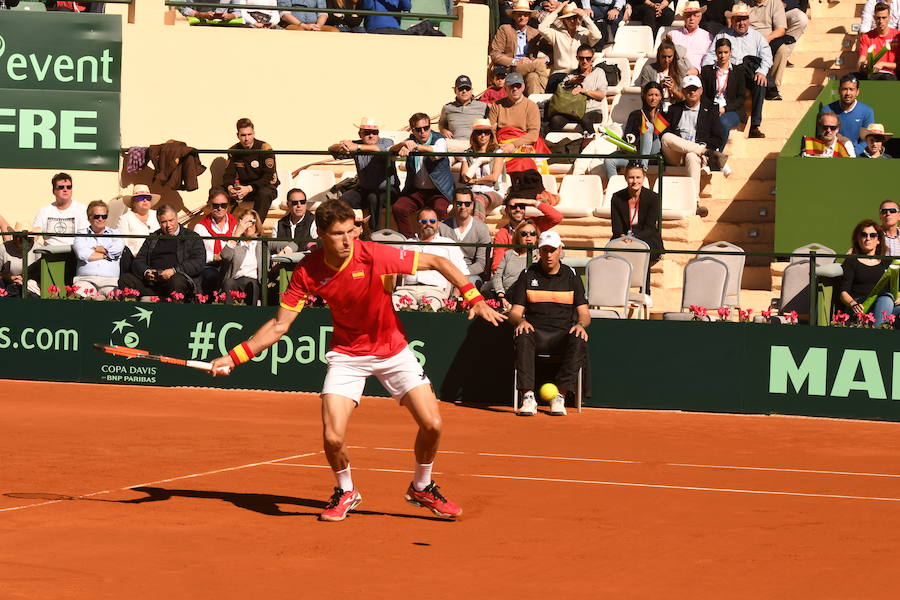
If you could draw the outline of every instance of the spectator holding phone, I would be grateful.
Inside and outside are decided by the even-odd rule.
[[[229,240],[222,246],[221,253],[224,275],[222,287],[226,295],[226,304],[234,304],[234,298],[231,292],[236,291],[246,294],[246,303],[250,306],[255,306],[261,297],[261,282],[263,270],[267,268],[268,262],[262,254],[262,244],[256,239],[240,240]],[[237,222],[232,236],[237,237],[259,238],[260,233],[260,217],[253,209],[245,209],[236,214]]]
[[[645,64],[641,72],[635,81],[634,85],[643,88],[648,82],[656,82],[660,84],[663,94],[662,110],[666,112],[673,103],[684,98],[682,90],[682,79],[692,68],[686,60],[677,56],[674,44],[667,40],[663,40],[657,50],[656,61]]]

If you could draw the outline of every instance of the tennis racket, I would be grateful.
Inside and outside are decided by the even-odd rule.
[[[212,363],[202,361],[181,359],[162,355],[150,354],[148,351],[136,348],[131,348],[123,346],[99,344],[95,343],[93,347],[105,353],[130,359],[143,359],[202,370],[210,373],[214,370]],[[220,367],[219,373],[227,374],[230,370],[226,367]]]

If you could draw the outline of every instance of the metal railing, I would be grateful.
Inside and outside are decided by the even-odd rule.
[[[214,2],[194,2],[179,0],[166,0],[164,5],[176,8],[188,7],[221,8],[240,10],[275,10],[281,12],[303,12],[337,14],[347,14],[365,16],[380,16],[420,19],[434,21],[456,21],[460,18],[456,15],[410,12],[395,12],[368,10],[359,10],[347,7],[343,9],[333,8],[313,8],[298,6],[289,7],[274,5],[218,3]],[[128,4],[132,0],[127,0]]]

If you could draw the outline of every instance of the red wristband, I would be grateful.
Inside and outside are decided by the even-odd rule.
[[[246,342],[243,342],[229,351],[229,355],[232,359],[235,365],[236,366],[242,364],[251,360],[255,355],[252,350]]]
[[[460,288],[461,294],[469,306],[473,306],[479,302],[483,301],[484,298],[471,282],[470,282]]]

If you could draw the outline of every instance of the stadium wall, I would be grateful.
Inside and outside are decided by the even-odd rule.
[[[593,393],[586,406],[740,413],[770,413],[900,421],[900,354],[889,331],[846,328],[756,324],[597,320],[591,324],[589,350]],[[279,344],[225,378],[212,378],[202,372],[146,361],[122,359],[92,350],[92,343],[127,345],[182,358],[210,360],[233,347],[274,314],[274,308],[48,300],[40,301],[7,299],[0,302],[0,378],[10,379],[165,386],[187,386],[317,392],[325,375],[325,355],[331,330],[330,315],[326,309],[307,308]],[[511,405],[513,355],[511,326],[493,327],[481,321],[467,322],[465,315],[401,312],[400,317],[413,350],[443,400],[478,405]],[[387,395],[375,380],[368,381],[365,394]]]

